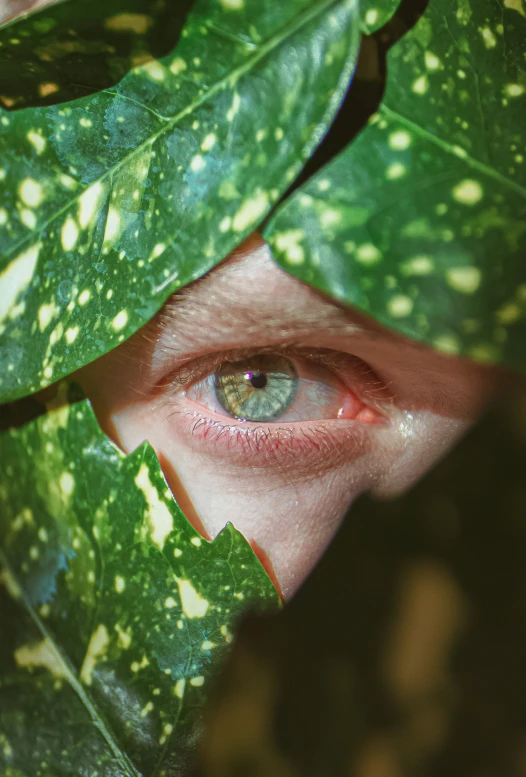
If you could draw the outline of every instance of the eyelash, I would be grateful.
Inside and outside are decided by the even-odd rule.
[[[329,350],[266,347],[258,349],[212,354],[188,363],[167,377],[160,388],[166,389],[164,400],[159,407],[169,407],[170,411],[165,420],[178,426],[178,431],[189,437],[196,452],[226,459],[237,465],[263,467],[279,465],[282,469],[292,465],[312,471],[313,466],[332,468],[340,461],[348,460],[351,450],[353,457],[363,455],[371,438],[371,430],[388,422],[389,408],[392,403],[392,396],[370,367],[357,357]],[[226,415],[219,416],[186,396],[188,390],[211,378],[221,364],[251,358],[262,354],[274,354],[291,359],[300,358],[311,364],[326,367],[338,381],[370,411],[369,420],[334,419],[290,422],[255,422],[241,421]]]

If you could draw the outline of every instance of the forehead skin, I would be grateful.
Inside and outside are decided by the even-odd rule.
[[[349,351],[362,359],[386,382],[399,407],[408,411],[425,410],[451,418],[469,421],[478,416],[503,376],[502,371],[438,352],[387,329],[369,317],[332,300],[289,275],[273,261],[268,247],[258,235],[253,235],[223,263],[200,280],[173,296],[158,315],[142,330],[121,347],[120,367],[139,359],[142,363],[149,358],[154,380],[158,371],[165,368],[167,358],[179,365],[203,353],[267,344],[286,346],[306,344],[310,347]]]

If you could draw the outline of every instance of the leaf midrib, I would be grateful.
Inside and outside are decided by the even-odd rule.
[[[494,168],[472,157],[463,147],[459,146],[464,153],[460,155],[455,152],[455,146],[414,122],[398,112],[389,108],[384,102],[377,113],[384,113],[396,120],[418,135],[438,146],[457,159],[465,162],[485,175],[492,178],[507,187],[514,191],[524,198],[526,198],[526,188],[518,184],[507,177]]]
[[[141,773],[137,770],[127,755],[122,750],[104,721],[102,716],[76,676],[75,669],[67,657],[60,648],[32,606],[26,594],[24,589],[2,550],[0,550],[0,564],[15,581],[22,594],[22,598],[25,608],[44,639],[52,645],[61,662],[66,680],[77,695],[90,716],[95,726],[112,752],[119,760],[119,764],[123,769],[126,777],[142,777]]]
[[[284,26],[273,36],[260,46],[256,52],[230,73],[215,83],[203,94],[170,119],[166,118],[163,126],[115,164],[105,170],[103,174],[90,182],[88,186],[74,196],[58,211],[45,222],[39,225],[37,230],[31,232],[13,245],[2,255],[7,259],[21,250],[26,244],[30,243],[62,216],[73,206],[88,189],[112,176],[131,159],[157,140],[162,134],[171,130],[183,119],[192,113],[221,91],[230,80],[236,82],[254,67],[262,59],[305,26],[332,6],[338,4],[342,0],[318,0],[309,8]],[[150,108],[139,101],[132,100],[137,104],[152,112]],[[123,99],[127,99],[127,95],[123,95],[110,91]],[[103,90],[102,94],[107,93],[111,90]],[[158,113],[159,120],[164,120]]]

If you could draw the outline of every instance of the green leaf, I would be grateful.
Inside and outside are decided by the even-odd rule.
[[[2,567],[0,591],[0,773],[6,777],[69,777],[73,775],[177,777],[198,734],[202,704],[227,652],[235,622],[249,607],[271,612],[279,606],[278,594],[247,542],[229,523],[213,542],[204,541],[187,521],[172,498],[153,450],[146,443],[127,458],[101,433],[88,402],[62,406],[57,400],[54,409],[27,425],[0,435],[0,537]]]
[[[168,53],[176,43],[191,0],[180,0],[176,3],[153,2],[146,0],[78,0],[73,4],[70,0],[7,24],[0,29],[0,105],[12,111],[30,106],[51,105],[76,99],[118,83],[133,67]]]
[[[526,14],[521,0],[499,3],[494,0],[433,0],[415,28],[391,49],[388,60],[388,83],[384,101],[361,136],[277,212],[266,233],[278,261],[291,272],[338,299],[351,304],[410,337],[426,342],[443,351],[523,369],[526,331],[526,153],[526,70],[525,66]]]
[[[361,28],[363,33],[369,35],[380,29],[393,17],[400,5],[401,0],[363,0],[360,4]]]
[[[215,265],[258,225],[294,179],[321,138],[340,103],[356,59],[359,24],[356,0],[198,0],[171,55],[135,68],[115,87],[71,103],[0,113],[0,167],[4,190],[0,221],[0,402],[20,397],[63,377],[121,343],[154,315],[168,296]],[[60,12],[70,11],[73,25],[77,3],[67,3]],[[52,18],[55,11],[51,7],[32,19]],[[54,78],[58,75],[54,61],[48,63]],[[11,25],[10,41],[17,26]]]

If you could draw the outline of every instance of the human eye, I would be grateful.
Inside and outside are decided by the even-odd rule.
[[[373,423],[379,420],[380,414],[360,399],[349,384],[352,376],[345,374],[341,376],[320,361],[322,354],[313,354],[305,358],[277,353],[258,353],[244,358],[224,360],[213,372],[184,391],[187,400],[205,408],[217,417],[222,415],[244,422],[293,423],[332,419],[352,420],[362,423]],[[352,359],[347,359],[352,365],[353,376],[357,376],[359,369]],[[332,362],[344,362],[343,355],[334,355]],[[364,363],[362,375],[368,370]],[[345,372],[342,364],[339,372]],[[324,355],[328,361],[332,357]]]
[[[213,354],[189,364],[162,381],[164,394],[158,407],[175,438],[187,439],[194,453],[244,467],[287,467],[288,477],[301,479],[336,465],[345,456],[353,458],[363,454],[371,439],[367,431],[387,423],[392,400],[389,392],[367,364],[355,356],[326,349],[287,349],[282,351],[266,348],[243,353]]]

